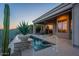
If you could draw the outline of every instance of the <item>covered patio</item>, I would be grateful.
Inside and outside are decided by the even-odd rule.
[[[72,21],[71,23],[72,19],[72,17],[71,13],[72,15],[71,11],[67,10],[69,11],[65,11],[61,13],[63,14],[56,15],[56,16],[51,18],[44,21],[42,21],[38,23],[35,24],[40,24],[41,26],[40,32],[38,33],[42,34],[46,34],[57,35],[57,36],[63,38],[72,40],[71,39],[71,37],[72,33],[71,35],[72,31]],[[34,27],[35,32],[36,30]],[[36,32],[36,33],[37,33],[38,32]]]
[[[79,47],[79,35],[78,37],[79,33],[79,19],[78,21],[79,17],[79,4],[64,3],[61,4],[55,8],[49,11],[43,15],[33,21],[34,24],[33,29],[33,33],[36,34],[36,30],[34,29],[36,29],[35,24],[42,24],[40,32],[43,31],[41,32],[46,33],[47,30],[48,34],[52,33],[52,34],[57,36],[58,37],[63,39],[70,40],[71,41],[71,45],[77,47]],[[62,44],[64,44],[63,41]]]

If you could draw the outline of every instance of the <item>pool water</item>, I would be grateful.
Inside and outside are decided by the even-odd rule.
[[[47,48],[47,47],[51,47],[52,45],[56,45],[55,44],[47,42],[48,41],[45,41],[42,39],[32,36],[29,37],[33,39],[32,42],[32,46],[35,51],[36,51]]]

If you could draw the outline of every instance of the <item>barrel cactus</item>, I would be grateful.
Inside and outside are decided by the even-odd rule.
[[[4,12],[4,16],[3,27],[4,25],[3,34],[3,41],[2,48],[2,52],[3,54],[1,55],[5,56],[9,55],[9,47],[8,49],[9,43],[9,25],[10,13],[10,9],[8,4],[5,4]]]

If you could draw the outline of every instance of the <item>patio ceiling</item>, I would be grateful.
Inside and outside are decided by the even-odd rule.
[[[61,4],[55,8],[49,11],[43,15],[33,21],[34,24],[38,23],[42,23],[50,19],[54,20],[51,18],[55,18],[55,17],[64,13],[66,13],[72,10],[72,5],[74,4],[67,3],[63,3]]]

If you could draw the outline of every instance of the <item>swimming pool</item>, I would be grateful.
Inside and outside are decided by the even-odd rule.
[[[56,44],[52,43],[51,43],[47,41],[45,41],[42,39],[32,36],[29,37],[33,39],[32,42],[32,46],[35,51],[36,51],[47,48],[47,47],[51,47],[51,46]]]

